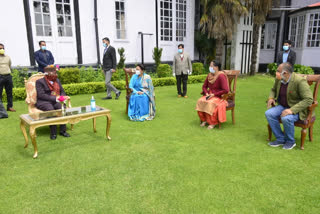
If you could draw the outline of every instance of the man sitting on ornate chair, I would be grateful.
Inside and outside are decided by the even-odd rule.
[[[48,66],[44,68],[45,77],[40,79],[36,81],[37,100],[36,107],[39,109],[43,111],[49,111],[54,110],[61,109],[62,107],[59,101],[60,96],[63,96],[65,100],[71,99],[69,98],[71,97],[66,96],[65,92],[58,78],[57,79],[56,67],[52,66]],[[55,125],[51,125],[50,128],[51,132],[50,137],[50,139],[55,140],[57,136],[57,126]],[[66,125],[60,125],[60,135],[64,136],[65,137],[70,137],[70,136],[66,131]]]
[[[267,106],[269,108],[265,113],[268,122],[276,138],[276,141],[270,142],[269,145],[273,147],[283,146],[283,149],[289,150],[295,147],[296,145],[294,137],[294,123],[299,120],[306,120],[308,113],[308,108],[313,102],[313,98],[311,90],[307,82],[304,78],[297,75],[293,72],[293,66],[289,63],[283,63],[278,66],[277,72],[277,76],[273,87],[270,93]],[[283,124],[284,131],[281,130],[279,118]],[[276,101],[279,102],[277,106],[273,107]]]

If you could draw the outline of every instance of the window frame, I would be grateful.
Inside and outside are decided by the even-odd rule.
[[[278,27],[278,23],[274,21],[268,21],[262,26],[261,37],[260,49],[263,50],[267,50],[274,51],[276,48],[276,39]],[[273,47],[272,48],[268,48],[268,45],[273,45]],[[273,43],[274,44],[269,43],[271,40]],[[269,38],[270,36],[271,38],[271,39]],[[272,38],[273,37],[275,38]]]
[[[127,12],[126,1],[124,0],[115,0],[114,8],[115,14],[115,24],[116,36],[115,34],[116,40],[121,41],[127,40]],[[117,13],[118,11],[120,15],[119,16],[120,19],[118,21],[117,17]],[[122,20],[121,18],[121,12],[123,12],[124,16]],[[123,3],[123,10],[121,10],[121,3]],[[118,30],[117,24],[119,21],[119,26],[120,28]],[[117,3],[119,3],[119,9],[117,9]],[[125,37],[120,36],[122,35],[121,32],[123,32],[124,36]],[[119,37],[118,36],[118,32],[120,32]]]
[[[308,19],[307,22],[308,25],[306,33],[306,40],[305,44],[307,48],[319,48],[320,46],[320,11],[314,11],[307,14]],[[317,23],[318,24],[314,25],[316,21]],[[313,40],[313,34],[315,38]],[[316,15],[318,17],[315,19]],[[315,31],[315,32],[312,31],[316,30]],[[311,18],[312,16],[312,20]]]

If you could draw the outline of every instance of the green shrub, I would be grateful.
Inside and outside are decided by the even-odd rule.
[[[28,73],[28,69],[26,68],[22,68],[24,69],[12,69],[11,76],[12,74],[13,86],[15,88],[20,88],[25,87],[24,80],[24,79],[28,79],[29,78]],[[38,73],[36,72],[32,72],[32,74],[34,73]]]
[[[309,66],[299,65],[301,64],[295,64],[294,67],[294,71],[301,74],[314,74],[314,70]]]
[[[84,66],[80,68],[80,82],[100,82],[105,80],[104,76],[101,70],[100,69],[96,70],[91,67],[86,68]]]
[[[159,48],[155,47],[153,51],[153,58],[155,62],[156,67],[156,71],[158,67],[161,63],[161,58],[163,49],[161,48]]]
[[[80,69],[77,67],[69,67],[65,68],[61,68],[58,72],[58,77],[61,83],[64,84],[76,83],[80,83]]]
[[[126,60],[124,52],[125,52],[125,50],[123,47],[118,49],[118,54],[119,52],[120,57],[119,61],[117,65],[117,69],[123,69],[125,66],[125,60]]]
[[[267,67],[269,71],[269,74],[275,76],[276,70],[277,72],[277,66],[278,68],[277,63],[270,63],[270,65],[269,63]]]
[[[170,77],[172,74],[172,69],[170,65],[166,64],[159,64],[158,68],[157,69],[157,75],[159,78],[166,77]]]
[[[192,66],[192,74],[195,75],[199,75],[203,74],[203,71],[204,67],[202,63],[198,62],[199,63],[193,63]]]

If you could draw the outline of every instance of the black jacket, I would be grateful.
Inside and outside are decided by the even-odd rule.
[[[116,59],[116,55],[115,48],[111,46],[109,46],[106,52],[103,57],[103,70],[107,70],[105,71],[112,69],[116,69],[117,62]]]
[[[292,64],[292,67],[295,63],[296,59],[296,53],[292,50],[290,50],[289,53],[287,61],[288,62]],[[283,55],[284,51],[280,51],[282,52],[279,52],[277,56],[277,61],[275,62],[279,65],[283,63]]]
[[[56,102],[56,96],[51,95],[51,91],[44,77],[36,81],[37,100],[36,106],[41,105],[41,103],[45,102],[45,103],[49,102],[53,104],[57,103]],[[59,80],[57,78],[56,82],[57,81],[60,87],[60,95],[62,96],[66,96],[66,94]]]

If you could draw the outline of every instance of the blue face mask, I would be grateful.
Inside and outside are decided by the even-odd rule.
[[[102,44],[104,45],[102,46],[107,47],[107,44],[105,43]]]
[[[213,73],[214,75],[215,71],[213,67],[209,67],[210,74],[211,73]]]
[[[46,50],[46,46],[41,46],[42,51],[43,50]]]
[[[181,55],[183,51],[182,49],[178,49],[178,51]]]
[[[289,46],[283,46],[283,50],[285,51],[289,50]]]

